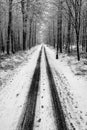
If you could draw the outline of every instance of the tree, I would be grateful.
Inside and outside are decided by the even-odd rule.
[[[82,22],[83,27],[82,25],[82,32],[83,30],[82,35],[82,49],[83,51],[85,47],[85,51],[87,52],[87,4],[86,4],[83,11]]]
[[[21,8],[22,12],[23,24],[23,50],[27,49],[26,48],[26,34],[27,36],[26,32],[27,34],[26,28],[27,24],[27,20],[26,7],[26,1],[25,0],[21,0]]]
[[[70,53],[70,49],[71,37],[70,32],[71,34],[71,15],[69,14],[68,26],[68,30],[67,34],[68,32],[67,37],[67,45],[68,53]]]
[[[11,35],[12,23],[12,4],[13,0],[9,0],[9,8],[8,21],[8,31],[7,44],[7,54],[11,53],[10,52],[10,41]]]
[[[82,4],[82,0],[65,0],[66,2],[67,7],[70,14],[72,18],[72,23],[75,29],[76,34],[76,38],[77,50],[77,56],[78,62],[80,60],[80,56],[79,47],[79,38],[80,34],[81,20],[81,14]]]

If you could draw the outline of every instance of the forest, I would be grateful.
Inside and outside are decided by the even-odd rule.
[[[87,0],[0,0],[0,130],[87,130]]]
[[[62,53],[64,51],[69,54],[73,52],[73,51],[77,52],[77,58],[78,62],[80,59],[80,55],[82,52],[86,53],[87,51],[87,5],[86,0],[50,0],[52,1],[47,0],[43,1],[44,0],[0,0],[0,54],[9,54],[17,52],[17,51],[29,49],[39,43],[43,42],[47,44],[51,45],[55,48],[57,52],[56,54],[56,58],[58,58],[58,52]]]

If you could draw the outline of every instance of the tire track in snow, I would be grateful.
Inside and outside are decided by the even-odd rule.
[[[37,97],[36,109],[35,114],[34,125],[33,130],[57,130],[56,122],[54,114],[54,110],[53,106],[51,93],[50,88],[48,77],[46,70],[46,59],[44,53],[44,49],[42,50],[41,61],[41,67],[39,68],[41,68],[40,72],[41,70],[40,80],[39,89]]]
[[[53,77],[50,66],[48,60],[45,48],[44,47],[45,58],[46,56],[47,68],[47,72],[50,86],[52,99],[53,99],[54,110],[56,121],[57,126],[58,130],[68,130],[68,128],[67,128],[64,115],[60,101],[57,91],[55,83]]]
[[[41,59],[42,49],[42,47],[38,58],[37,63],[34,74],[32,80],[29,92],[27,98],[27,100],[25,108],[22,119],[19,124],[17,130],[33,130],[33,126],[35,113],[36,103],[37,99],[37,95],[39,87],[40,72],[40,65]]]

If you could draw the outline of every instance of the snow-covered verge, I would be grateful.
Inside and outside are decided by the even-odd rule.
[[[10,78],[9,77],[7,82],[6,80],[6,82],[3,89],[0,92],[0,130],[16,130],[17,125],[24,106],[26,102],[26,98],[28,93],[31,82],[35,67],[36,67],[37,60],[41,47],[42,46],[40,46],[33,48],[30,52],[26,52],[26,54],[19,54],[24,56],[24,59],[23,57],[24,62],[17,68],[16,68]],[[13,58],[16,60],[17,59],[16,56],[12,56],[14,57],[10,59],[14,59]],[[18,61],[20,61],[19,58]],[[21,57],[20,55],[19,57]],[[27,57],[27,61],[26,59]]]
[[[83,63],[83,60],[87,61],[84,59],[79,62],[77,62],[76,57],[70,57],[65,54],[59,54],[59,58],[60,59],[56,60],[56,52],[53,48],[45,46],[48,58],[53,74],[54,78],[57,88],[60,99],[62,103],[62,106],[64,110],[64,112],[69,129],[70,130],[75,130],[73,129],[80,130],[87,130],[87,82],[85,74],[84,76],[80,74],[81,75],[75,74],[78,73],[78,70],[80,71],[81,66],[83,66],[83,70],[85,68],[87,68],[86,64],[83,65],[84,61]],[[76,69],[77,67],[78,69]]]
[[[28,61],[29,56],[33,54],[31,53],[35,53],[33,52],[35,51],[37,47],[33,47],[31,50],[27,51],[20,51],[14,54],[8,55],[1,55],[0,58],[0,91],[5,85],[7,80],[13,75],[14,75],[15,72],[20,65],[24,65],[24,63]]]

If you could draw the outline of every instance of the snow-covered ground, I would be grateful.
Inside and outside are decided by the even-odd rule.
[[[26,63],[29,59],[30,57],[31,59],[30,55],[32,55],[32,54],[36,49],[38,47],[35,47],[33,48],[29,51],[23,51],[25,52],[21,51],[16,53],[17,54],[5,55],[1,55],[0,58],[0,91],[3,87],[4,89],[4,86],[7,86],[5,84],[10,77],[13,77],[11,76],[15,74],[15,73],[18,69],[18,66],[20,70],[20,64],[21,66],[23,62],[23,66],[25,62]],[[17,70],[16,69],[17,67]]]
[[[23,109],[25,105],[27,96],[31,82],[34,71],[37,61],[41,47],[40,45],[35,47],[28,51],[23,52],[19,52],[14,55],[12,55],[8,57],[3,57],[1,61],[0,62],[0,130],[16,130],[16,128],[20,119]],[[57,60],[55,59],[56,55],[56,51],[51,47],[49,47],[45,46],[49,63],[50,63],[51,68],[57,88],[58,92],[62,105],[66,119],[66,121],[69,127],[69,130],[87,130],[87,78],[87,68],[86,61],[85,57],[83,60],[82,58],[80,62],[77,61],[76,57],[70,56],[65,55],[67,54],[59,54],[59,59]],[[44,55],[42,52],[41,65],[41,66],[40,89],[38,93],[38,100],[37,98],[39,104],[37,104],[36,111],[37,114],[35,118],[35,122],[34,129],[44,129],[44,126],[46,126],[45,129],[56,129],[55,124],[53,117],[51,99],[50,95],[48,79],[46,72],[45,59]],[[47,126],[49,125],[50,127]]]
[[[10,72],[8,69],[6,75],[4,75],[2,72],[0,76],[2,77],[2,79],[1,81],[6,78],[3,76],[8,76],[7,77],[8,80],[6,80],[5,85],[2,81],[2,87],[4,89],[1,89],[0,94],[0,130],[16,130],[17,125],[21,114],[26,101],[26,99],[29,89],[32,78],[34,71],[34,70],[36,66],[37,60],[41,47],[42,46],[38,46],[30,50],[25,52],[25,54],[21,53],[20,54],[16,54],[16,56],[11,56],[11,58],[7,59],[4,59],[6,60],[2,62],[3,64],[4,65],[5,65],[5,61],[7,65],[7,60],[10,61],[14,61],[12,62],[8,62],[9,64],[14,65],[11,63],[15,63],[17,59],[20,63],[21,60],[21,63],[19,67],[16,66],[17,68],[14,67],[13,71],[10,70]],[[22,59],[22,60],[20,59],[21,57]],[[2,71],[4,72],[4,70]],[[4,87],[3,85],[4,84]]]
[[[58,93],[60,97],[64,111],[67,122],[68,125],[70,130],[74,129],[79,130],[87,130],[87,75],[85,75],[83,70],[83,74],[82,72],[81,69],[87,69],[87,66],[83,61],[87,62],[85,61],[87,60],[83,59],[82,58],[80,62],[77,61],[76,57],[70,56],[72,57],[70,57],[65,54],[59,54],[59,58],[60,59],[56,60],[56,52],[51,46],[50,48],[46,46],[45,46],[46,48],[48,59],[53,73],[55,82],[56,82]],[[76,74],[79,72],[81,74]],[[87,74],[86,71],[84,72]],[[72,129],[71,127],[72,125]]]
[[[41,71],[40,69],[41,72],[40,81],[38,94],[36,108],[35,117],[34,126],[33,130],[57,130],[55,116],[54,118],[54,113],[51,94],[49,83],[49,82],[46,69],[46,61],[44,53],[44,50],[42,50],[41,63],[41,69],[40,67]]]

